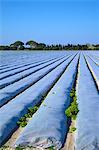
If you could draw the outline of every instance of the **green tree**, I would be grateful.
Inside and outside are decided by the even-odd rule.
[[[46,44],[42,43],[39,43],[36,48],[36,49],[41,50],[47,49],[46,48]]]
[[[0,49],[1,50],[10,50],[10,47],[8,46],[2,46],[1,44]]]
[[[10,45],[11,49],[24,49],[24,45],[23,47],[24,43],[20,41],[17,41],[15,42],[14,43]]]
[[[34,41],[30,40],[31,41],[26,42],[26,45],[29,45],[31,49],[36,48],[38,45],[38,43]]]

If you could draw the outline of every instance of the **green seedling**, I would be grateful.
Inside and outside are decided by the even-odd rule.
[[[75,96],[75,92],[74,88],[73,88],[70,93],[70,97],[74,97]]]
[[[16,150],[23,150],[23,148],[19,146],[14,149]]]
[[[44,104],[42,105],[46,106],[48,105]]]
[[[22,121],[18,121],[17,123],[20,127],[24,127],[28,124],[27,123],[26,121],[20,122]]]
[[[54,150],[54,146],[50,146],[52,147],[49,147],[49,150]]]
[[[76,128],[75,127],[71,127],[69,131],[71,133],[75,132],[76,130]]]
[[[33,116],[29,113],[28,113],[26,114],[25,115],[26,118],[31,118]]]
[[[79,111],[78,109],[78,105],[77,102],[72,102],[71,104],[65,112],[65,113],[67,116],[68,117],[73,118],[71,119],[75,120],[77,115]]]
[[[39,107],[36,106],[28,108],[28,110],[29,114],[33,114],[32,115],[39,109],[37,108]]]
[[[22,117],[18,120],[22,121],[26,121],[26,117],[24,117],[26,116]]]
[[[34,113],[39,109],[37,108],[39,107],[36,106],[28,108],[28,113],[26,114],[22,117],[21,117],[17,123],[20,127],[25,127],[27,125],[28,119],[29,118],[31,118]]]
[[[73,119],[74,120],[75,120],[78,113],[79,112],[78,107],[76,95],[74,89],[72,89],[72,93],[71,91],[73,98],[72,96],[73,101],[70,106],[69,106],[65,112],[66,116]]]

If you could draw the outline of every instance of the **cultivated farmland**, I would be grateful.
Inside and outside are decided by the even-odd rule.
[[[58,149],[67,150],[99,150],[99,52],[97,51],[43,51],[34,51],[36,52],[28,51],[9,51],[1,51],[0,54],[0,145],[2,150],[5,149],[9,150],[14,149],[39,149],[60,150]]]

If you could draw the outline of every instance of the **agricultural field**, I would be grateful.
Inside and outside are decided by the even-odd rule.
[[[99,51],[33,51],[0,51],[0,146],[0,150],[5,150],[3,149],[12,150],[31,149],[38,150],[36,149],[63,150],[99,150]]]

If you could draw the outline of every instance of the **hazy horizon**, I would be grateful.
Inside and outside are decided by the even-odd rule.
[[[99,11],[98,7],[99,5],[99,1],[97,0],[80,0],[82,1],[74,0],[61,0],[63,1],[57,0],[50,0],[46,1],[42,0],[28,0],[30,1],[24,0],[13,0],[15,1],[9,0],[0,0],[0,32],[1,37],[0,38],[0,45],[4,44],[5,45],[10,44],[18,40],[25,42],[29,40],[34,40],[38,42],[42,42],[48,44],[59,44],[57,43],[64,44],[84,44],[88,43],[97,44],[99,43],[99,38],[98,40],[99,34]]]

